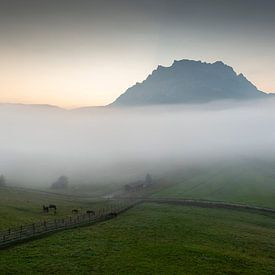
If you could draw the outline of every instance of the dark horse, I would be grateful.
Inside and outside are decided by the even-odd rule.
[[[74,209],[73,208],[72,213],[77,214],[78,214],[79,210],[78,209]]]
[[[90,215],[95,215],[95,211],[91,210],[87,210],[86,213]]]
[[[111,212],[107,214],[107,217],[112,218],[117,217],[118,214],[115,212]]]
[[[56,211],[57,210],[57,206],[52,204],[51,204],[47,207],[50,209],[54,209]]]
[[[49,211],[49,207],[44,205],[43,206],[43,211],[44,213],[48,213]]]

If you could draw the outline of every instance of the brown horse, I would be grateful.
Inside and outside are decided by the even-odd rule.
[[[91,210],[87,210],[86,213],[90,215],[95,215],[95,211]]]
[[[44,205],[43,206],[43,211],[44,213],[48,213],[49,211],[49,207]]]
[[[50,209],[48,210],[53,209],[56,211],[57,210],[57,206],[53,204],[51,204],[47,207]]]
[[[112,218],[117,217],[118,214],[115,212],[111,212],[107,214],[107,218],[108,217]]]

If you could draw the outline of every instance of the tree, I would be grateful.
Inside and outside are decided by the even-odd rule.
[[[148,185],[153,183],[153,182],[152,178],[150,174],[147,174],[145,178],[145,183]]]
[[[61,176],[57,179],[58,180],[53,183],[52,184],[51,188],[54,189],[66,189],[68,188],[69,180],[67,176]]]
[[[0,175],[0,187],[5,186],[6,186],[6,180],[4,176],[5,175]]]

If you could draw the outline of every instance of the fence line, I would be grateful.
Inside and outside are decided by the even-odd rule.
[[[126,199],[121,198],[119,199],[111,199],[109,200],[112,204],[107,205],[102,208],[95,211],[95,215],[87,214],[76,215],[64,218],[38,222],[33,224],[23,225],[6,230],[0,231],[0,249],[7,247],[21,241],[30,240],[36,237],[53,232],[72,228],[91,224],[97,222],[113,218],[117,215],[122,213],[142,202],[163,203],[186,205],[202,207],[218,208],[222,208],[240,210],[253,210],[258,212],[271,213],[275,213],[275,209],[269,208],[265,208],[247,205],[237,204],[223,202],[189,199],[167,198],[159,198],[137,197],[136,198]]]
[[[51,220],[38,222],[26,225],[23,225],[6,230],[0,231],[0,249],[7,247],[21,241],[27,240],[46,234],[53,232],[72,228],[91,224],[97,222],[102,221],[113,218],[117,215],[123,213],[137,204],[140,203],[140,200],[124,200],[122,201],[118,201],[104,207],[95,212],[95,215],[85,213],[83,214],[72,216],[64,218]]]

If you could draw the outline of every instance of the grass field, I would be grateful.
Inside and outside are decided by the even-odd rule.
[[[224,167],[218,165],[207,167],[198,171],[192,175],[188,175],[177,183],[154,194],[155,197],[173,197],[182,198],[203,199],[229,202],[236,203],[241,203],[259,206],[275,208],[275,165],[270,164],[265,166],[257,164],[255,166],[252,164],[245,165],[243,163],[235,165],[231,164]]]
[[[57,218],[72,215],[72,209],[78,209],[84,212],[89,209],[97,210],[104,202],[93,199],[82,199],[75,197],[49,193],[21,188],[6,188],[0,187],[0,230],[23,224],[27,224],[39,221]],[[42,210],[42,204],[48,205],[53,204],[57,205],[58,210],[55,216],[52,210],[49,214],[44,214]]]
[[[139,205],[114,219],[89,226],[64,231],[22,244],[0,251],[0,274],[135,274],[275,274],[275,214],[262,214],[255,212],[220,209],[211,209],[178,205],[148,203]],[[204,199],[240,203],[275,208],[275,173],[272,166],[250,165],[240,165],[208,167],[185,173],[182,180],[174,180],[170,186],[165,184],[152,189],[157,192],[152,196]],[[106,201],[96,199],[56,194],[19,188],[0,188],[0,230],[13,226],[71,215],[71,210],[75,208],[84,210],[99,208],[102,204],[106,205]],[[58,211],[56,217],[52,213],[48,215],[43,214],[41,210],[42,205],[52,203],[58,205]],[[99,194],[104,194],[104,190],[99,190]],[[107,188],[106,192],[112,190]],[[79,190],[79,194],[84,191]]]
[[[16,246],[0,252],[0,274],[32,274],[36,273],[81,274],[98,273],[111,274],[179,274],[187,273],[206,274],[230,274],[275,274],[275,221],[274,217],[238,211],[152,204],[142,204],[116,218],[93,226],[61,232],[42,239]]]

